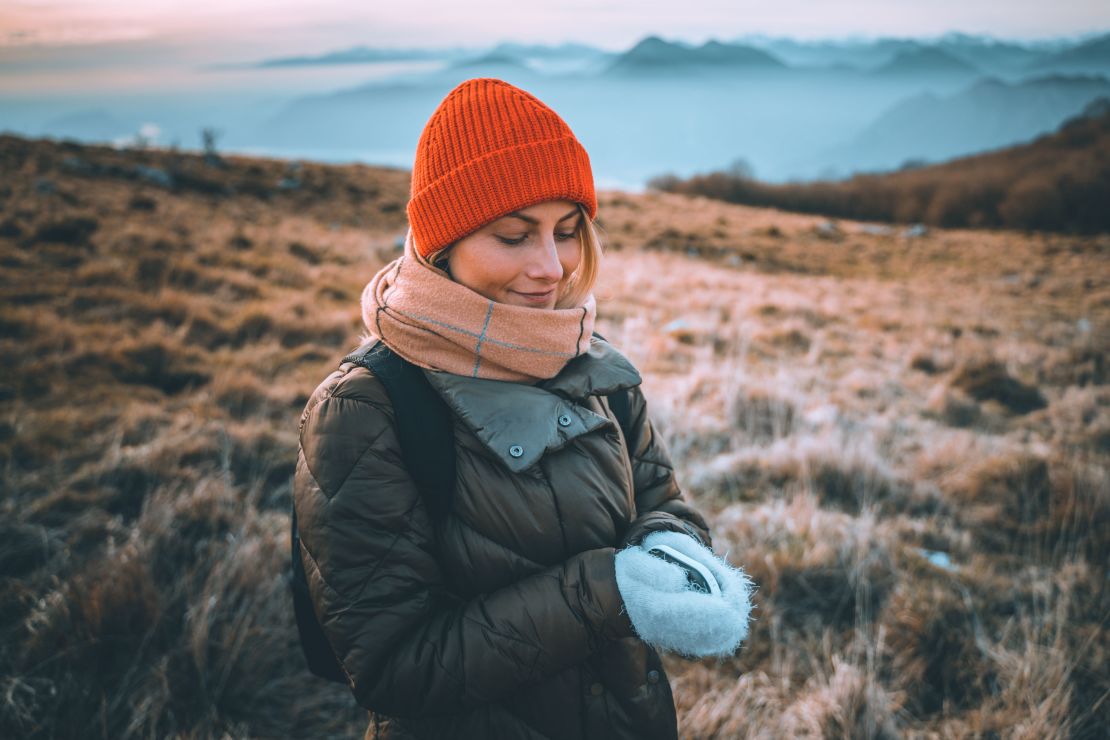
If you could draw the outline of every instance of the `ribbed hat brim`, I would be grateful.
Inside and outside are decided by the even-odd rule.
[[[495,151],[466,163],[434,181],[409,199],[407,211],[417,249],[425,255],[451,244],[487,223],[512,211],[541,201],[564,199],[583,203],[591,219],[596,218],[597,204],[588,152],[572,134],[564,137],[531,142]],[[514,205],[508,210],[503,209],[506,202]]]

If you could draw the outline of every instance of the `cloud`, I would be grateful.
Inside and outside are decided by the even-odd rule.
[[[100,28],[76,25],[39,29],[19,28],[4,32],[0,39],[0,46],[69,46],[102,44],[151,38],[154,34],[147,28],[132,26]]]

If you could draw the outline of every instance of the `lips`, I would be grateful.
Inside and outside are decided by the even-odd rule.
[[[554,288],[547,291],[536,293],[528,293],[517,291],[513,291],[528,301],[540,303],[544,302],[554,295]]]

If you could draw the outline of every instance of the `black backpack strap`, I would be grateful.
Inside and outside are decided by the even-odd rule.
[[[332,650],[315,615],[313,604],[308,587],[307,578],[299,551],[299,536],[295,506],[292,506],[291,523],[291,585],[293,597],[294,613],[303,653],[309,670],[315,675],[334,682],[347,683],[347,678]]]
[[[382,383],[390,397],[405,466],[413,476],[438,534],[448,511],[454,488],[455,468],[454,443],[451,412],[445,403],[432,388],[420,368],[406,361],[377,341],[362,346],[344,358],[342,362],[353,362],[371,370]],[[302,647],[308,667],[313,674],[332,681],[347,683],[347,678],[316,618],[300,553],[296,508],[291,506],[291,580],[295,617]]]
[[[437,530],[442,525],[450,506],[455,484],[455,465],[453,423],[450,409],[428,381],[421,368],[403,359],[382,342],[378,341],[359,348],[344,358],[343,362],[352,362],[367,368],[381,381],[389,396],[394,412],[396,427],[406,468],[413,477]]]

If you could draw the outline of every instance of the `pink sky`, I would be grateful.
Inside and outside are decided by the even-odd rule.
[[[891,0],[709,0],[545,0],[523,3],[517,0],[408,0],[404,3],[356,2],[349,0],[195,0],[189,3],[178,0],[5,0],[0,15],[0,46],[80,44],[143,39],[195,48],[210,43],[226,60],[229,52],[242,59],[273,53],[313,53],[361,43],[376,46],[479,46],[505,40],[540,43],[585,42],[616,50],[625,48],[650,33],[693,42],[757,33],[805,38],[863,35],[931,36],[953,30],[1019,38],[1040,38],[1110,30],[1110,4],[1104,0]]]

